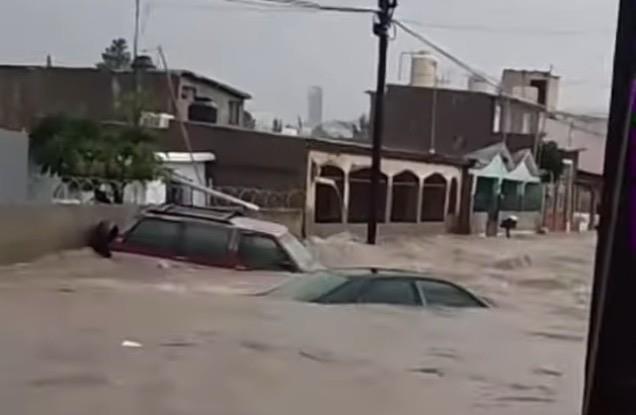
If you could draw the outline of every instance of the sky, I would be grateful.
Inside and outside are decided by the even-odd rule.
[[[369,101],[365,91],[374,89],[378,40],[371,34],[371,17],[367,15],[248,10],[251,6],[225,0],[141,0],[143,4],[141,47],[150,50],[160,45],[164,48],[170,68],[189,69],[230,84],[251,94],[253,98],[248,105],[249,110],[276,114],[289,121],[307,115],[307,89],[314,84],[324,87],[324,119],[353,119],[368,111]],[[426,37],[480,71],[499,79],[503,68],[553,70],[562,80],[559,109],[582,112],[606,112],[608,107],[618,0],[400,0],[396,15]],[[1,0],[0,8],[0,64],[45,64],[47,54],[52,55],[54,66],[93,66],[99,59],[102,51],[115,37],[126,37],[132,42],[134,23],[134,0]],[[406,68],[401,81],[398,73],[400,55],[404,52],[426,49],[425,45],[399,30],[389,46],[388,82],[405,82]],[[440,73],[458,85],[465,85],[467,73],[442,58]],[[375,7],[375,0],[318,0],[323,4]]]

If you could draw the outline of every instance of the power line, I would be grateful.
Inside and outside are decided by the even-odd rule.
[[[394,24],[413,37],[424,43],[429,47],[438,53],[454,63],[471,74],[499,89],[500,89],[500,83],[488,75],[477,70],[472,67],[467,63],[455,56],[445,50],[427,38],[412,29],[401,21],[396,19],[394,20]]]
[[[252,3],[273,4],[278,5],[275,7],[288,7],[306,9],[310,9],[320,11],[342,12],[347,13],[377,13],[378,9],[341,6],[337,6],[323,5],[316,2],[304,0],[253,0]],[[235,2],[238,0],[225,0],[229,2]]]
[[[505,27],[498,27],[482,25],[466,24],[450,24],[442,23],[424,22],[408,19],[400,19],[404,22],[427,29],[435,29],[453,31],[476,32],[498,34],[505,34],[525,36],[546,36],[550,37],[555,36],[578,36],[592,33],[599,34],[609,34],[613,31],[610,28],[602,30],[594,29],[589,30],[573,29],[538,29],[527,27],[523,28]]]

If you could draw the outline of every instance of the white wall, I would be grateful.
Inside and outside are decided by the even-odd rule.
[[[28,188],[29,140],[27,134],[0,129],[0,203],[18,203],[26,201]]]
[[[164,166],[179,175],[189,179],[196,183],[203,184],[199,182],[199,178],[204,181],[206,176],[205,169],[205,162],[198,163],[184,162],[174,163],[176,162],[164,162]],[[166,202],[166,184],[162,181],[158,180],[146,184],[145,189],[144,204],[162,204]],[[193,191],[193,205],[198,206],[206,206],[207,196],[200,191]]]

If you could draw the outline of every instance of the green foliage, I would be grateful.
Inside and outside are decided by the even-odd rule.
[[[541,143],[538,156],[539,162],[539,167],[546,172],[543,179],[545,181],[558,181],[564,170],[563,160],[564,158],[562,152],[558,149],[558,144],[552,141],[551,141]]]
[[[106,184],[110,186],[117,202],[121,202],[125,186],[131,182],[153,180],[162,176],[164,172],[161,162],[155,155],[154,136],[144,129],[136,126],[112,127],[104,127],[91,120],[71,118],[64,116],[54,116],[43,119],[30,134],[33,159],[38,163],[42,173],[63,177],[84,177],[94,179],[95,184]]]
[[[102,54],[102,62],[98,63],[96,66],[101,69],[118,70],[125,70],[130,69],[132,61],[131,53],[128,50],[127,41],[123,38],[113,39],[111,44]]]

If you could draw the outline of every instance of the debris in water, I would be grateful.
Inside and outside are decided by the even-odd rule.
[[[143,347],[141,343],[134,341],[128,340],[124,340],[121,345],[122,347],[133,348],[139,348]]]

